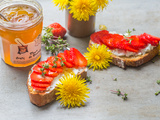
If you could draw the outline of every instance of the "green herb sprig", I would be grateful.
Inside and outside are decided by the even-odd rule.
[[[117,96],[120,96],[121,95],[123,100],[127,100],[129,98],[127,96],[129,95],[125,93],[123,94],[118,88],[117,91],[110,90],[113,94],[117,94]]]
[[[43,36],[42,37],[42,44],[46,45],[45,46],[46,51],[52,51],[50,52],[55,54],[54,55],[67,48],[69,45],[67,42],[67,40],[62,39],[64,38],[54,36],[52,33],[52,30],[53,28],[44,27],[45,32]]]
[[[42,71],[42,75],[41,73],[42,77],[45,77],[46,72],[43,71],[45,70],[44,67],[39,69],[41,70],[39,71]]]
[[[160,94],[160,91],[158,91],[156,92],[155,93],[156,96]],[[160,80],[157,80],[156,82],[159,86],[160,84]]]
[[[160,85],[160,80],[157,80],[156,83]]]
[[[129,34],[127,36],[123,34],[123,36],[124,36],[126,41],[130,41],[129,42],[131,45],[131,41],[134,39],[130,38],[126,38],[132,35],[131,34],[134,30],[135,32],[135,28],[134,28],[131,30],[130,31],[129,29],[125,32]]]
[[[86,82],[89,82],[91,84],[92,83],[91,76],[87,76],[86,78]]]
[[[155,93],[156,96],[160,94],[160,91],[159,91]]]

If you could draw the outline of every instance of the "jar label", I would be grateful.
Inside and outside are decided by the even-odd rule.
[[[10,54],[11,62],[14,64],[26,64],[36,60],[41,54],[41,33],[34,41],[26,44],[19,38],[16,38],[15,41],[17,44],[11,44],[10,47]]]

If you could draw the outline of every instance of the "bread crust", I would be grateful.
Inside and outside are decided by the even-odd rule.
[[[56,99],[56,95],[55,94],[57,91],[55,89],[48,91],[42,92],[38,91],[34,91],[33,89],[29,84],[29,78],[27,81],[27,84],[29,96],[31,103],[32,103],[40,107],[41,106],[43,106],[51,102]],[[85,67],[82,72],[78,73],[79,76],[80,74],[82,78],[86,78],[87,77],[87,73],[86,69],[88,68]],[[31,70],[29,73],[30,76],[31,72]]]
[[[125,57],[117,56],[113,54],[110,56],[114,59],[112,59],[112,64],[117,65],[117,66],[125,69],[127,66],[133,67],[137,67],[145,63],[146,63],[156,56],[159,52],[158,46],[154,48],[154,49],[147,53],[143,55],[136,56],[134,57],[135,56],[131,57]],[[93,45],[90,43],[92,42],[90,39],[89,44],[89,45]]]

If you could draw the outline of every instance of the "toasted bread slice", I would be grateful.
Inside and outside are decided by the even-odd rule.
[[[137,67],[143,64],[148,62],[149,61],[159,53],[159,51],[158,46],[156,47],[152,50],[149,52],[143,55],[136,56],[134,57],[135,56],[131,57],[123,57],[117,56],[113,54],[110,56],[113,58],[112,61],[113,64],[125,69],[127,66],[136,67]],[[90,39],[89,45],[92,45],[92,41]]]
[[[27,83],[28,91],[30,100],[32,103],[38,106],[43,106],[51,102],[56,99],[56,94],[55,96],[56,90],[54,89],[50,90],[41,92],[42,91],[35,91],[29,84],[29,80],[28,78]],[[84,68],[81,72],[78,73],[79,76],[80,74],[82,78],[86,78],[87,77],[87,73],[86,69],[88,68]],[[29,73],[30,76],[31,72],[31,70]]]

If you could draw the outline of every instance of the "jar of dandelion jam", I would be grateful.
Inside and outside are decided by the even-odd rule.
[[[41,35],[43,24],[43,19],[42,8],[40,4],[35,0],[1,0],[0,3],[0,13],[8,19],[10,21],[7,21],[1,17],[0,18],[0,43],[1,57],[4,61],[6,63],[12,66],[17,67],[25,67],[35,63],[41,56]]]

